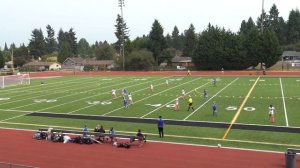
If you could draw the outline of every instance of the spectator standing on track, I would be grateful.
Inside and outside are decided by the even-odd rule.
[[[192,106],[193,102],[192,98],[189,94],[188,105],[188,110],[187,111],[191,110],[190,109],[191,107],[194,112],[193,104]]]
[[[87,135],[88,134],[88,130],[87,125],[84,125],[83,132],[83,136]]]
[[[159,130],[159,136],[160,138],[164,138],[164,119],[163,121],[162,116],[159,116],[159,118],[157,122],[158,132]]]
[[[215,101],[214,101],[212,106],[213,112],[213,116],[216,116],[214,115],[218,116],[217,107],[217,105]]]
[[[275,110],[275,106],[274,108],[271,104],[269,107],[269,120],[271,123],[275,123],[275,115],[274,117]]]

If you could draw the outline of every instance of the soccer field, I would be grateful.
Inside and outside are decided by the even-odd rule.
[[[149,139],[158,140],[155,119],[161,115],[166,121],[166,137],[162,140],[167,141],[214,145],[220,143],[227,146],[253,148],[257,149],[284,150],[288,147],[300,147],[299,137],[300,124],[298,107],[300,99],[300,77],[260,77],[256,76],[240,77],[221,77],[215,76],[211,77],[195,76],[104,76],[74,76],[32,80],[30,85],[8,87],[0,90],[0,127],[35,129],[48,126],[69,129],[80,129],[85,123],[91,129],[98,124],[104,125],[106,129],[113,127],[118,131],[126,133],[133,133],[140,128],[149,135]],[[124,88],[133,96],[133,104],[124,109],[121,92]],[[268,108],[270,104],[274,105],[276,122],[273,124],[268,121]],[[174,111],[175,99],[180,96],[183,88],[186,92],[186,96],[179,99],[180,111]],[[189,94],[193,99],[194,110],[187,111]],[[218,116],[213,116],[212,109],[213,101],[218,104]],[[112,99],[112,89],[117,89],[118,99]],[[203,92],[205,88],[208,92],[208,98],[204,98]],[[149,90],[152,83],[154,87],[154,91]],[[213,85],[213,79],[217,79],[216,85]],[[167,79],[170,85],[166,85]]]

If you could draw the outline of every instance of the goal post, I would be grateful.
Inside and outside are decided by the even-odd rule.
[[[30,75],[28,74],[17,74],[17,75],[1,76],[0,77],[0,88],[4,88],[9,86],[22,85],[30,85]]]

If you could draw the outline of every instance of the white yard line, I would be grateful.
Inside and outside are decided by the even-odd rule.
[[[240,78],[237,78],[234,80],[219,91],[209,99],[205,102],[199,107],[193,111],[193,112],[183,119],[184,120],[186,120],[195,113],[207,103],[221,92],[224,90],[233,83]]]
[[[44,97],[42,96],[47,96],[55,94],[68,92],[74,90],[78,90],[78,88],[75,89],[65,90],[62,92],[55,92],[55,91],[59,91],[63,90],[59,87],[56,87],[56,88],[47,90],[47,92],[52,91],[54,91],[54,93],[53,92],[50,94],[45,94],[37,96],[25,98],[23,99],[19,99],[14,101],[10,101],[5,103],[1,103],[0,106],[2,105],[9,104],[22,101],[31,99],[35,98]],[[69,88],[74,88],[74,85],[70,86],[64,87],[64,89]],[[87,88],[91,86],[86,86],[82,88]],[[30,95],[32,94],[27,94],[26,97],[29,95]],[[112,83],[110,82],[112,81],[108,82],[106,83]],[[82,84],[78,84],[79,86]],[[89,82],[92,83],[94,82]],[[76,84],[75,87],[77,86]],[[80,89],[82,89],[81,87]],[[34,92],[33,94],[35,94]]]
[[[283,89],[282,82],[281,78],[279,78],[280,82],[281,91],[283,104],[285,116],[286,124],[287,128],[289,126],[287,114],[286,106],[284,94]]]
[[[90,91],[92,91],[102,89],[109,88],[113,86],[117,86],[123,84],[130,83],[133,81],[128,81],[130,82],[120,83],[122,84],[111,85],[104,87],[94,89],[85,91],[85,92]],[[54,98],[50,98],[53,99],[60,99],[71,96],[82,94],[82,92],[78,92],[80,93],[68,94],[67,95]],[[73,102],[85,99],[92,97],[99,96],[97,95],[102,95],[106,93],[109,93],[109,90],[108,92],[104,92],[104,93],[91,96],[82,98],[83,99],[77,99]],[[13,108],[10,109],[17,109],[28,106],[33,105],[39,103],[37,102],[29,104],[21,106],[20,106]],[[110,83],[112,82],[107,82]],[[89,87],[91,86],[86,86]],[[53,93],[56,94],[58,93]],[[63,103],[66,104],[68,103]],[[48,109],[50,108],[45,108]],[[44,94],[43,96],[45,96]]]
[[[71,114],[78,111],[89,108],[94,106],[96,105],[90,105],[85,107],[72,111],[67,113],[67,114]],[[149,89],[149,87],[144,88],[130,93],[134,93],[144,90]],[[165,83],[162,83],[155,86],[163,85]],[[128,88],[135,86],[137,85],[131,85],[133,86],[129,86]],[[113,99],[107,99],[109,100],[105,100],[105,101],[109,101]],[[143,82],[146,83],[148,82]],[[167,78],[166,76],[165,78]],[[153,82],[152,80],[151,82]],[[139,83],[138,85],[140,85]]]
[[[183,83],[179,85],[177,85],[173,87],[169,88],[165,90],[154,94],[150,96],[144,98],[137,101],[134,102],[137,103],[144,100],[157,95],[167,91],[174,88],[184,85],[184,84],[192,82],[199,79],[200,78],[196,78],[196,79]],[[118,108],[109,112],[108,112],[102,115],[104,116],[108,114],[112,113],[125,107],[121,107],[119,108]]]
[[[139,118],[143,118],[151,114],[160,109],[164,107],[170,103],[175,101],[177,99],[174,99],[168,102],[162,106],[159,107],[144,115]],[[195,90],[204,86],[212,82],[208,82],[204,84],[199,87],[198,87],[195,89],[188,92],[186,93],[188,94]]]

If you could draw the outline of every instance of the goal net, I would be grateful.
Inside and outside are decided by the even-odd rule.
[[[0,76],[0,88],[4,88],[10,86],[21,85],[25,84],[29,85],[30,83],[30,78],[29,74],[18,74],[18,75],[2,76]]]

